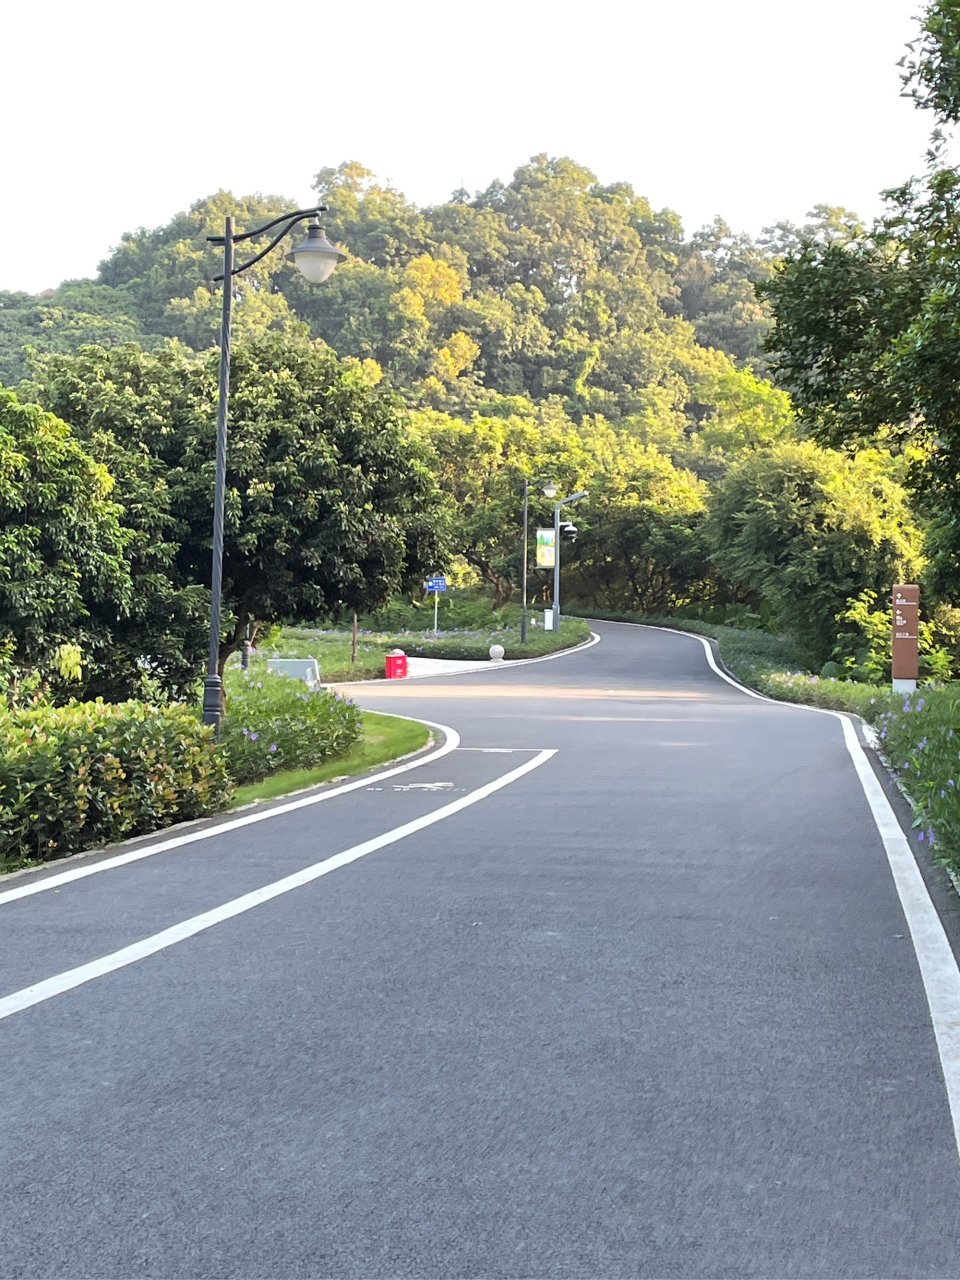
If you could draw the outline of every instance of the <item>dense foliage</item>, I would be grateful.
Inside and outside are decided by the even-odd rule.
[[[438,562],[438,537],[442,530],[434,481],[404,432],[396,397],[369,386],[356,362],[339,362],[328,350],[304,340],[284,341],[269,336],[238,343],[233,355],[225,530],[223,600],[227,618],[220,663],[240,645],[248,622],[254,630],[282,618],[315,618],[338,608],[372,608],[416,582]],[[46,360],[39,393],[45,404],[67,418],[84,446],[108,465],[116,480],[115,493],[132,532],[131,565],[135,580],[133,617],[140,654],[155,652],[148,642],[161,632],[192,676],[197,673],[209,590],[218,355],[214,350],[197,357],[173,347],[150,353],[130,344],[108,351],[93,346]]]
[[[806,660],[818,668],[829,658],[837,639],[837,621],[849,601],[866,592],[882,592],[894,581],[913,581],[918,567],[917,531],[899,486],[884,474],[883,459],[875,454],[862,454],[853,459],[818,449],[810,443],[793,443],[749,455],[731,469],[717,487],[711,505],[708,530],[718,568],[768,600],[783,627],[797,638]]]
[[[26,666],[56,671],[64,646],[102,644],[111,626],[128,611],[131,587],[125,555],[126,539],[120,524],[121,507],[112,501],[114,482],[104,465],[94,459],[72,435],[67,424],[33,404],[21,404],[13,393],[0,388],[0,642],[4,647],[4,664],[14,671]]]

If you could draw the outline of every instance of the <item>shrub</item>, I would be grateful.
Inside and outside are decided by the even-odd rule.
[[[224,756],[191,708],[154,707],[141,703],[105,704],[100,701],[58,708],[44,707],[0,713],[0,867],[7,869],[27,861],[53,859],[220,810],[230,791]]]
[[[237,785],[258,781],[281,769],[292,768],[313,768],[350,750],[358,742],[361,726],[361,711],[345,698],[322,689],[311,692],[302,681],[280,675],[263,673],[255,677],[233,668],[226,673],[227,713],[221,728],[221,743],[225,751],[230,778]]]

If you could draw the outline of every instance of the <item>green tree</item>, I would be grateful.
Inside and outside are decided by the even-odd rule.
[[[402,407],[395,396],[373,388],[357,362],[341,362],[323,346],[268,336],[236,344],[231,367],[231,414],[225,526],[223,598],[227,619],[221,645],[221,664],[241,643],[246,624],[257,628],[283,619],[310,620],[346,609],[371,610],[420,579],[442,561],[435,483],[407,437]],[[136,456],[117,472],[126,490],[119,496],[132,504],[149,489],[142,532],[154,521],[173,552],[161,564],[174,593],[209,585],[218,353],[191,355],[169,348],[149,354],[131,345],[110,351],[87,347],[74,356],[51,359],[44,370],[44,401],[71,420],[79,436],[109,450],[124,447]],[[189,618],[194,596],[180,595],[181,609]]]
[[[905,59],[905,84],[919,106],[933,109],[937,122],[926,176],[887,193],[888,211],[869,228],[839,225],[833,234],[803,241],[785,258],[781,270],[763,289],[772,306],[776,326],[768,339],[775,374],[793,397],[801,427],[821,443],[852,449],[880,446],[901,450],[910,463],[908,481],[930,519],[928,583],[940,597],[960,594],[960,410],[956,394],[960,368],[956,337],[960,323],[960,170],[943,163],[940,126],[957,123],[960,98],[960,6],[953,0],[928,5],[912,55]]]
[[[55,668],[65,646],[79,646],[81,651],[102,639],[102,618],[120,619],[128,609],[130,581],[124,554],[126,541],[119,522],[120,507],[111,500],[112,480],[104,466],[90,457],[64,422],[33,404],[21,404],[14,392],[0,388],[0,634],[9,657],[20,668]]]
[[[579,504],[572,516],[580,529],[575,544],[563,548],[565,599],[609,609],[668,614],[695,601],[708,605],[717,593],[717,576],[709,562],[703,535],[706,486],[689,472],[676,469],[668,458],[649,445],[620,451],[615,461],[591,477],[589,499]]]
[[[922,564],[919,530],[910,512],[905,491],[887,473],[887,461],[877,452],[863,452],[852,459],[805,442],[784,444],[746,454],[711,491],[707,531],[714,562],[727,577],[769,600],[784,627],[794,634],[807,657],[818,669],[829,657],[837,639],[837,615],[866,590],[886,594],[895,581],[911,580]]]
[[[0,292],[0,384],[14,385],[29,376],[31,359],[35,354],[67,353],[86,343],[110,346],[138,339],[141,333],[131,297],[118,290],[103,289],[87,281],[70,281],[41,299],[24,293]]]

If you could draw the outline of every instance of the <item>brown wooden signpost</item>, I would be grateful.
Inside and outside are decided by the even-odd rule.
[[[897,584],[892,589],[892,682],[894,690],[903,692],[916,690],[918,675],[918,658],[919,587],[915,584]]]

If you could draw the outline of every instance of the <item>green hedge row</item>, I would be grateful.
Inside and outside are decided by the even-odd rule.
[[[321,689],[310,693],[301,682],[272,674],[249,680],[237,671],[227,675],[228,707],[219,744],[201,723],[195,707],[98,702],[0,712],[0,872],[37,861],[47,861],[219,811],[228,803],[232,787],[260,779],[283,768],[311,768],[350,751],[361,733],[361,710],[344,698]]]
[[[48,860],[194,818],[223,807],[231,786],[223,752],[214,744],[210,730],[200,724],[194,711],[181,706],[153,707],[141,703],[105,704],[101,701],[58,708],[46,707],[0,713],[0,870],[36,860]]]

